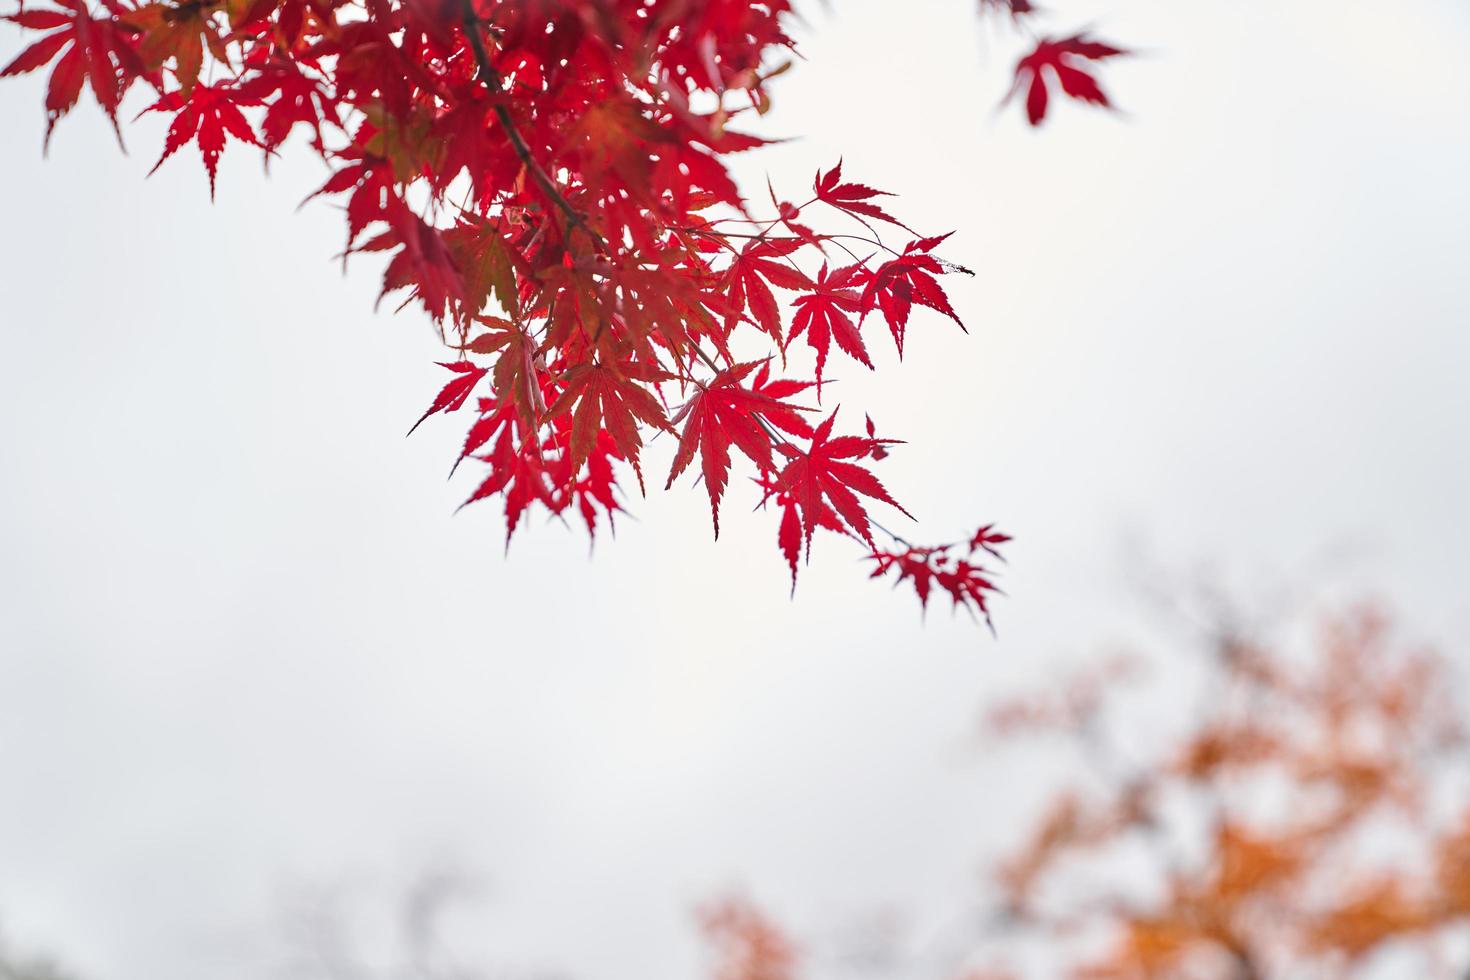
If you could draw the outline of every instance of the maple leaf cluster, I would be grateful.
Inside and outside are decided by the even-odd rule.
[[[1104,659],[1045,691],[996,704],[985,719],[988,735],[1061,734],[1074,738],[1089,777],[1056,795],[994,869],[995,914],[977,928],[953,980],[1015,980],[1023,976],[1071,977],[1075,980],[1265,980],[1269,978],[1382,976],[1379,954],[1396,949],[1403,964],[1420,957],[1424,978],[1465,976],[1463,929],[1470,924],[1470,793],[1465,782],[1470,741],[1446,662],[1431,651],[1398,644],[1386,618],[1367,604],[1327,616],[1315,641],[1304,646],[1259,639],[1217,622],[1209,625],[1193,711],[1175,735],[1161,741],[1155,718],[1144,749],[1127,733],[1139,720],[1119,715],[1119,696],[1150,676],[1145,660],[1127,656]],[[751,902],[731,899],[724,904],[723,930],[708,932],[719,980],[800,977],[792,940]],[[1011,962],[1034,960],[1037,947],[1051,951],[1044,972],[1012,968]],[[1177,704],[1183,690],[1171,688],[1168,700]]]
[[[948,237],[919,235],[888,211],[890,194],[848,178],[841,162],[814,177],[809,197],[770,194],[760,208],[741,193],[726,158],[768,142],[740,127],[769,108],[768,82],[786,68],[788,0],[127,0],[55,0],[55,6],[27,5],[7,18],[42,35],[2,71],[10,76],[52,65],[46,98],[47,134],[88,84],[114,126],[124,93],[136,86],[152,94],[144,110],[170,119],[160,164],[194,142],[214,190],[219,159],[231,140],[273,155],[298,135],[332,172],[313,196],[340,202],[346,217],[345,255],[379,252],[385,261],[382,292],[425,310],[456,355],[442,364],[452,374],[423,417],[466,411],[473,416],[455,467],[471,460],[482,472],[466,503],[500,498],[509,539],[531,509],[579,516],[591,534],[623,508],[620,484],[629,470],[643,490],[645,443],[661,432],[678,441],[666,486],[692,469],[705,484],[716,534],[737,458],[748,464],[754,503],[778,514],[777,543],[795,581],[799,557],[819,530],[856,540],[925,600],[936,583],[962,607],[985,616],[991,576],[956,547],[879,546],[875,504],[908,515],[872,469],[896,441],[838,430],[839,411],[820,408],[831,358],[843,357],[872,369],[872,324],[882,321],[901,356],[915,307],[962,324],[940,280],[968,271],[939,254]],[[785,376],[793,344],[813,352],[811,379]]]

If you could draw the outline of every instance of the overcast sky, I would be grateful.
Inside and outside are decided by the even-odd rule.
[[[1103,35],[1148,51],[1105,72],[1121,115],[1064,105],[1035,133],[1015,108],[995,114],[1017,42],[976,20],[972,0],[841,0],[800,34],[807,61],[778,82],[768,133],[803,137],[745,160],[745,177],[798,191],[842,153],[850,176],[901,193],[901,214],[923,231],[958,229],[946,253],[980,273],[950,288],[971,333],[919,315],[901,367],[886,350],[872,379],[844,365],[840,394],[910,443],[884,462],[883,478],[936,541],[993,520],[1016,536],[996,613],[999,636],[864,579],[855,548],[821,540],[791,602],[771,520],[729,501],[717,546],[701,488],[653,493],[590,557],[584,534],[534,520],[504,557],[498,503],[453,513],[470,480],[443,481],[465,423],[457,417],[402,436],[442,381],[431,329],[416,313],[373,312],[378,270],[369,259],[340,274],[341,214],[321,203],[295,207],[322,179],[318,164],[289,152],[266,177],[253,150],[227,150],[214,205],[192,147],[145,180],[163,138],[159,119],[131,127],[124,157],[88,96],[41,156],[43,77],[0,83],[4,217],[0,266],[0,923],[13,939],[52,949],[93,980],[254,980],[282,961],[281,914],[308,886],[339,885],[373,908],[425,865],[470,868],[489,884],[456,943],[497,963],[559,967],[584,980],[691,976],[690,903],[738,885],[808,929],[889,903],[935,934],[1044,783],[961,751],[982,699],[1131,636],[1138,616],[1123,573],[1130,534],[1172,562],[1216,561],[1263,591],[1318,580],[1370,585],[1401,609],[1417,635],[1467,650],[1465,501],[1470,498],[1470,246],[1469,7],[1461,1],[1053,2],[1057,30],[1095,23]],[[19,50],[18,31],[2,31],[0,61]]]

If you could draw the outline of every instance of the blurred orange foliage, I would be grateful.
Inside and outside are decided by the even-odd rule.
[[[1264,643],[1225,629],[1210,632],[1205,661],[1193,665],[1188,702],[1175,686],[1154,694],[1185,715],[1176,732],[1146,738],[1144,751],[1124,752],[1120,735],[1142,722],[1136,707],[1110,712],[1110,698],[1140,676],[1137,661],[1113,660],[1040,694],[1001,704],[989,713],[988,730],[1010,738],[1025,732],[1062,732],[1083,750],[1088,778],[1057,794],[993,873],[997,924],[975,939],[971,971],[948,974],[962,980],[1058,975],[1083,980],[1263,980],[1267,978],[1464,977],[1470,957],[1470,763],[1466,731],[1446,663],[1431,652],[1395,644],[1385,617],[1367,605],[1329,617],[1309,644]],[[730,958],[719,980],[787,980],[792,963],[779,960],[780,972],[742,972]],[[1041,972],[1005,968],[1028,950],[1052,964]],[[774,949],[769,923],[747,908]]]
[[[715,974],[716,980],[795,980],[797,952],[785,933],[752,904],[731,897],[701,911],[700,922],[705,939],[713,946],[718,964]]]

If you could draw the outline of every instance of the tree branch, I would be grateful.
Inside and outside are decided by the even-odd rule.
[[[583,217],[566,199],[556,185],[534,157],[506,107],[496,102],[493,110],[517,154],[543,192],[564,214],[572,227],[579,227],[600,245],[604,243],[602,236],[588,226]],[[473,0],[460,0],[464,31],[473,51],[481,80],[492,95],[504,94],[503,80],[490,61],[480,30],[481,22],[473,9]]]

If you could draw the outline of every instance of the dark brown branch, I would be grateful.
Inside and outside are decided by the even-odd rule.
[[[505,130],[517,154],[543,192],[563,212],[571,226],[580,228],[601,245],[603,237],[588,226],[584,218],[567,200],[533,155],[506,107],[498,102],[492,106],[497,119]],[[461,0],[462,17],[466,36],[474,53],[480,78],[492,95],[504,94],[503,80],[490,61],[480,29],[481,22],[475,13],[472,0]]]

